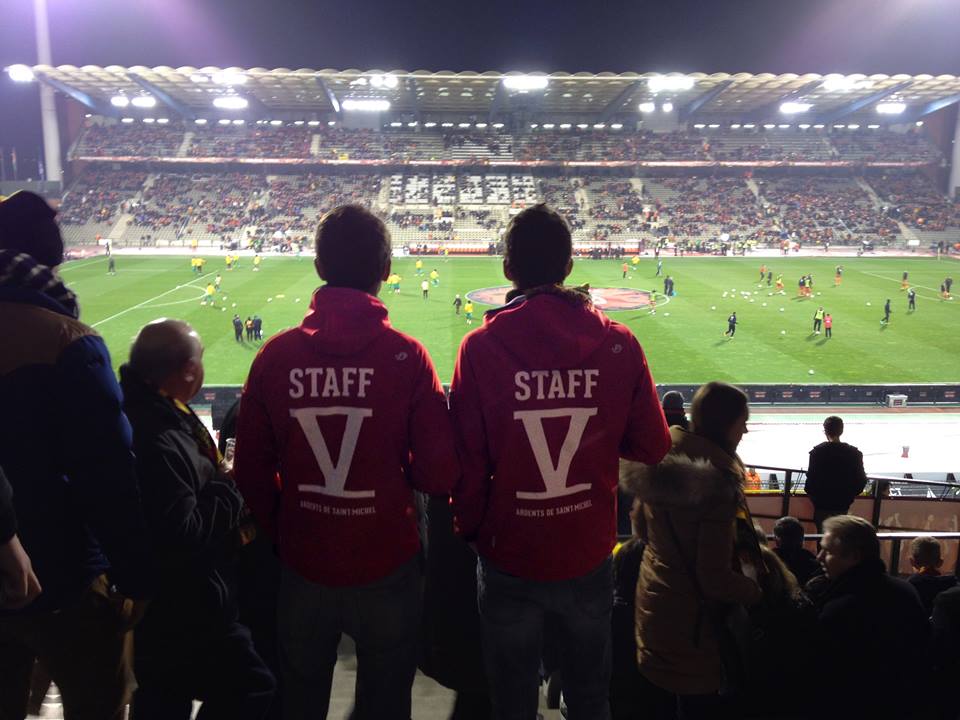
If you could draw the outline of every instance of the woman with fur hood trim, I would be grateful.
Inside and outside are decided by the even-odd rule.
[[[724,630],[735,609],[757,604],[762,600],[761,581],[767,572],[743,493],[745,469],[736,452],[750,414],[746,394],[730,385],[713,381],[699,388],[691,403],[691,430],[671,426],[672,449],[659,464],[651,466],[623,461],[620,483],[636,497],[633,516],[638,537],[646,543],[636,594],[636,633],[639,671],[671,700],[680,718],[723,717],[733,710],[725,695],[730,686],[729,643]]]

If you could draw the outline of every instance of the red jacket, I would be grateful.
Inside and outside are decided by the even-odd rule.
[[[484,325],[468,335],[462,343],[450,395],[463,472],[454,496],[458,531],[466,538],[477,540],[479,552],[502,571],[528,579],[547,581],[573,578],[591,571],[609,555],[616,541],[616,505],[619,456],[656,464],[671,447],[668,430],[641,347],[629,330],[592,307],[552,294],[517,299],[485,317]]]
[[[278,542],[282,561],[310,581],[332,586],[363,585],[386,576],[415,555],[419,548],[413,488],[432,494],[449,494],[459,473],[450,421],[442,388],[427,351],[418,341],[391,328],[385,307],[378,299],[362,291],[324,286],[315,292],[310,310],[300,326],[277,335],[263,347],[254,361],[242,397],[236,452],[235,480],[261,527]]]

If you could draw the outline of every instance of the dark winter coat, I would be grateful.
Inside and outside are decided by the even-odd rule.
[[[854,446],[841,442],[823,442],[810,451],[805,490],[817,510],[835,512],[839,514],[845,514],[855,498],[864,490],[867,480],[864,470],[862,453]]]

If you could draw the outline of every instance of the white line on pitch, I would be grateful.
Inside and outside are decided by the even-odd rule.
[[[210,272],[189,282],[175,287],[156,296],[128,308],[97,322],[93,323],[91,327],[96,327],[107,322],[134,310],[139,309],[183,287],[193,286],[194,283],[217,273],[215,271]]]
[[[903,282],[900,280],[880,275],[875,273],[859,270],[858,272],[878,278],[894,282]],[[934,293],[935,295],[934,299],[941,299],[938,289],[931,288],[927,286],[915,285],[909,282],[909,286],[928,290]],[[922,297],[926,297],[930,300],[929,296],[920,296]]]
[[[88,266],[98,261],[102,261],[106,258],[102,256],[99,256],[84,260],[68,261],[70,264],[62,264],[58,267],[57,272],[60,273],[70,270]]]

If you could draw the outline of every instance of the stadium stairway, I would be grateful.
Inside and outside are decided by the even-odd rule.
[[[311,139],[310,148],[309,152],[312,157],[317,157],[320,155],[321,141],[321,134],[312,134]]]
[[[762,204],[761,197],[760,188],[752,177],[745,179],[745,183],[750,190],[761,205]]]
[[[175,157],[182,158],[187,157],[188,151],[192,144],[195,133],[191,131],[184,132],[184,138],[176,153]]]

